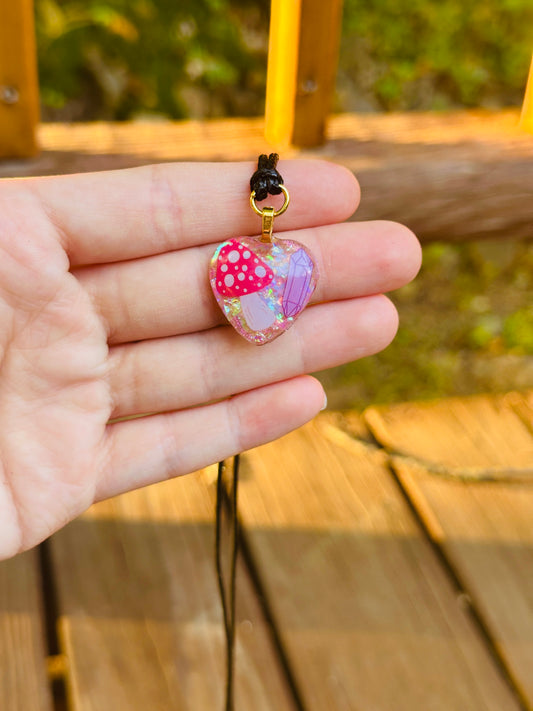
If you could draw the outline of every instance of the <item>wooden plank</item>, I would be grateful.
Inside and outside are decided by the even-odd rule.
[[[272,0],[267,82],[265,136],[273,143],[285,145],[290,143],[302,147],[312,147],[324,143],[327,118],[331,110],[337,69],[342,17],[342,0]]]
[[[305,148],[322,145],[326,138],[326,125],[332,106],[336,80],[342,21],[342,0],[303,0],[299,44],[299,57],[292,142],[297,146]]]
[[[36,52],[33,11],[33,0],[0,0],[0,157],[25,157],[34,155],[37,151],[36,128],[39,118],[39,105]]]
[[[523,130],[533,133],[533,56],[532,59],[526,90],[524,101],[522,109],[520,125]]]
[[[448,711],[452,709],[512,710],[520,708],[498,671],[451,584],[413,518],[386,466],[386,454],[360,444],[319,417],[315,422],[276,442],[245,454],[239,507],[247,536],[307,710],[371,709],[375,711]]]
[[[293,148],[283,151],[282,159],[301,156],[325,158],[344,165],[355,172],[362,186],[363,199],[354,219],[393,219],[408,224],[423,241],[436,240],[459,241],[489,237],[496,238],[530,239],[533,235],[533,170],[533,140],[518,128],[519,111],[495,112],[459,112],[444,114],[348,115],[335,117],[330,124],[330,141],[321,151],[300,153]],[[58,174],[120,168],[155,162],[175,160],[257,160],[257,156],[271,148],[263,140],[263,120],[236,119],[205,122],[104,124],[42,125],[39,134],[45,152],[36,160],[0,164],[0,177]]]
[[[60,608],[60,638],[68,661],[70,698],[73,711],[146,711],[193,711],[223,708],[225,651],[221,612],[215,576],[213,518],[214,514],[214,468],[205,473],[192,475],[134,492],[97,505],[52,538],[52,551]],[[293,707],[281,675],[260,611],[249,581],[241,567],[239,577],[236,696],[238,708],[290,711]]]
[[[294,125],[298,70],[298,53],[300,30],[301,0],[271,0],[271,6],[267,76],[265,115],[265,136],[269,142],[285,146],[291,143]]]
[[[33,550],[6,561],[0,562],[0,708],[11,711],[51,711],[51,697],[46,675],[46,654],[44,642],[44,625],[39,593],[40,587],[37,552]]]
[[[533,420],[532,395],[513,394],[499,397],[478,397],[420,404],[409,404],[369,410],[364,418],[376,438],[393,451],[400,451],[410,456],[393,459],[400,480],[433,539],[440,545],[482,618],[498,652],[525,700],[526,708],[533,708],[533,615],[533,530],[531,525],[533,508]]]

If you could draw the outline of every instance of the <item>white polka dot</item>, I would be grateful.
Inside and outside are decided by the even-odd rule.
[[[257,266],[255,269],[255,273],[258,277],[263,278],[266,274],[266,269],[262,266]]]
[[[251,274],[249,277],[249,280],[253,281],[253,277]]]
[[[248,270],[248,266],[247,265],[243,265],[242,269],[243,271],[247,271]]]
[[[221,264],[221,270],[222,272],[226,272],[228,270],[228,266],[227,264],[223,264],[222,266]]]
[[[224,277],[224,283],[227,287],[231,287],[234,283],[234,277],[231,275],[229,274]]]
[[[253,260],[255,261],[253,262],[258,263],[259,260],[257,258]]]
[[[247,259],[251,256],[251,254],[248,250],[244,252],[243,255],[244,258]]]
[[[245,288],[242,290],[246,293],[247,293],[247,289]]]
[[[244,272],[243,274],[242,272],[238,274],[238,277],[239,281],[243,281],[245,278]]]
[[[220,280],[218,283],[218,286],[221,286],[222,284],[222,283]]]
[[[232,250],[228,255],[228,260],[233,263],[237,262],[239,260],[240,256],[237,250]]]

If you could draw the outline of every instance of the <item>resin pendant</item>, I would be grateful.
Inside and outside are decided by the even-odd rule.
[[[296,241],[281,239],[271,236],[270,241],[264,241],[254,237],[241,237],[228,240],[218,246],[211,260],[209,272],[210,283],[216,299],[227,319],[239,334],[251,342],[260,345],[270,342],[290,328],[307,304],[316,286],[318,275],[316,264],[305,247]]]

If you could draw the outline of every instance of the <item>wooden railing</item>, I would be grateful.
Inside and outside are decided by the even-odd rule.
[[[335,85],[342,20],[342,0],[272,0],[266,104],[266,138],[274,144],[290,144],[302,147],[317,146],[324,142],[327,116],[330,112]]]
[[[39,118],[39,109],[37,67],[33,13],[33,0],[0,0],[0,157],[28,157],[37,152],[36,129]]]
[[[300,146],[315,146],[324,141],[326,119],[330,110],[335,81],[341,24],[342,0],[272,0],[272,15],[268,67],[267,113],[266,130],[267,139],[276,144],[292,144]],[[38,99],[37,68],[33,16],[33,0],[0,0],[0,157],[21,157],[33,155],[37,151],[36,130],[38,119]]]

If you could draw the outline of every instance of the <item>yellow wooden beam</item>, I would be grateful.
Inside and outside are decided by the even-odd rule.
[[[533,133],[533,56],[532,59],[525,97],[522,110],[520,125],[523,129],[532,133]]]
[[[342,0],[272,0],[266,102],[266,137],[271,143],[284,145],[291,143],[301,147],[318,145],[324,141],[326,120],[330,111],[335,84],[341,28]]]
[[[265,129],[266,137],[271,143],[285,145],[291,142],[294,123],[295,98],[298,66],[298,55],[300,30],[301,0],[272,0],[271,9],[268,62],[266,104],[265,115],[266,124]]]
[[[33,0],[0,0],[0,157],[25,157],[33,155],[37,152],[36,129],[39,118],[38,86],[33,6]]]

